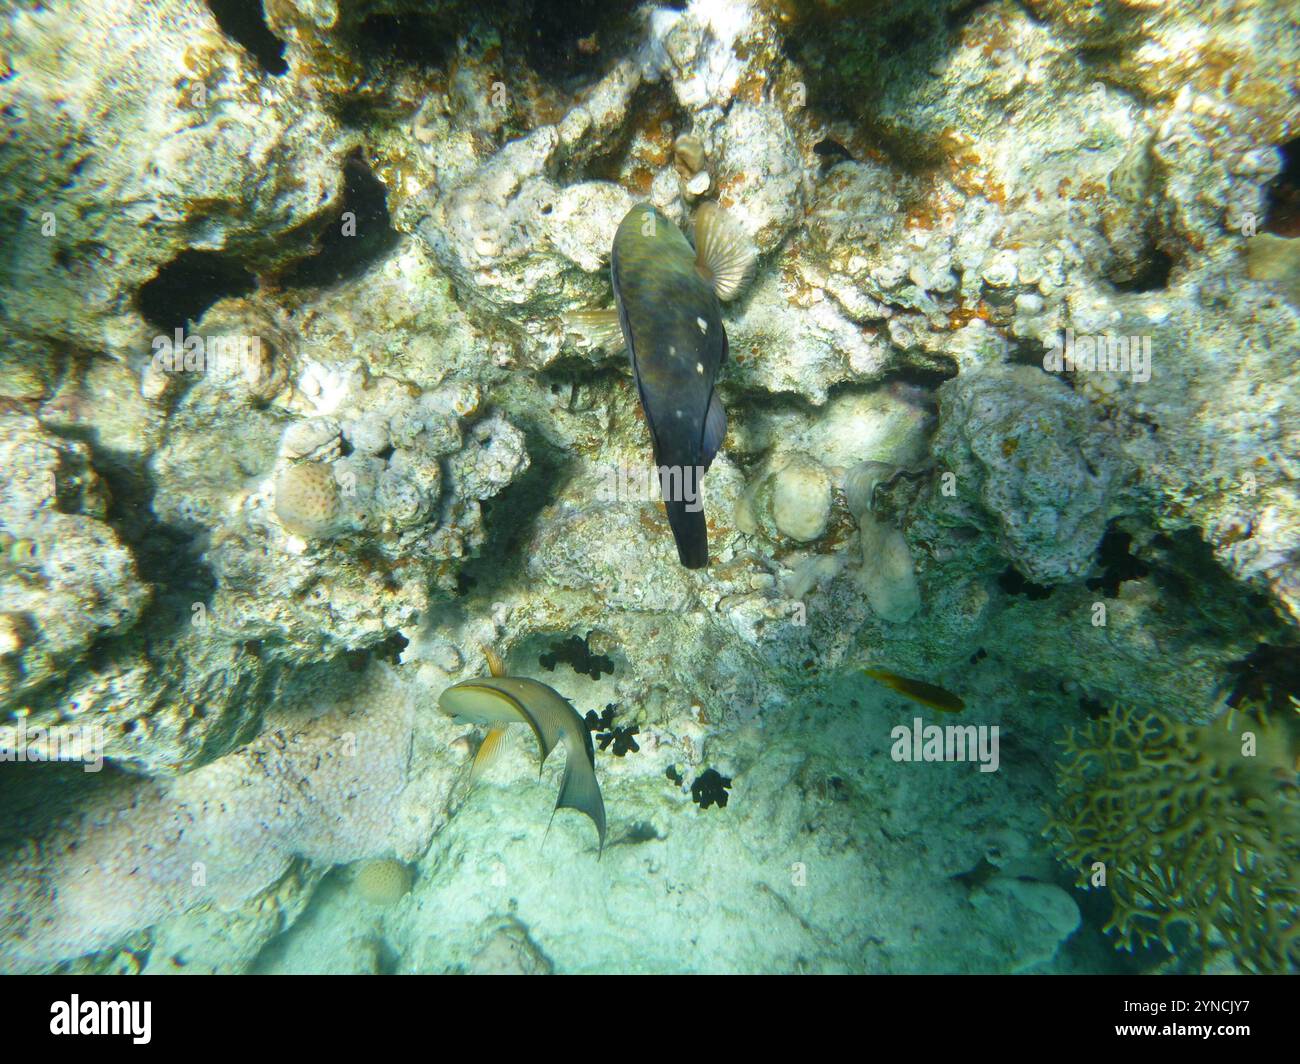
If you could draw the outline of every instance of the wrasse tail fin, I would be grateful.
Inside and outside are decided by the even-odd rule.
[[[742,226],[715,203],[707,201],[700,205],[695,214],[695,231],[696,265],[702,276],[711,283],[719,299],[725,302],[736,298],[750,282],[757,262],[757,250]]]

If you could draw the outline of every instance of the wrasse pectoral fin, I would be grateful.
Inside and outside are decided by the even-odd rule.
[[[696,260],[697,268],[703,277],[711,283],[719,299],[725,302],[736,298],[750,282],[757,260],[757,249],[739,222],[712,201],[705,201],[696,211],[694,222]]]
[[[863,668],[865,674],[911,700],[943,712],[955,713],[960,712],[965,708],[965,703],[960,697],[936,685],[902,676],[885,670],[869,668]]]
[[[617,309],[601,310],[573,311],[562,315],[565,332],[578,340],[580,346],[591,348],[603,348],[612,353],[624,348],[624,339]]]

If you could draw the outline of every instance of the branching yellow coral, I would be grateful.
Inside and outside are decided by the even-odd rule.
[[[1253,971],[1279,972],[1300,968],[1300,810],[1294,721],[1283,721],[1230,731],[1222,722],[1205,726],[1186,725],[1158,715],[1118,707],[1067,737],[1058,767],[1059,805],[1049,812],[1048,834],[1062,859],[1080,873],[1080,887],[1106,885],[1115,905],[1105,930],[1115,932],[1123,949],[1158,941],[1170,949],[1169,930],[1180,923],[1188,926],[1194,940],[1206,949],[1221,936],[1242,966]]]

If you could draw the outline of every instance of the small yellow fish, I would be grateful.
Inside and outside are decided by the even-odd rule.
[[[907,678],[885,670],[867,668],[862,670],[866,675],[884,684],[905,697],[922,704],[943,712],[958,713],[964,709],[965,703],[960,697],[938,686],[919,680]]]

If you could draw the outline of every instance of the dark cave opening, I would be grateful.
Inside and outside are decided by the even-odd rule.
[[[1263,225],[1264,230],[1274,235],[1291,238],[1300,237],[1300,136],[1278,146],[1284,161],[1283,170],[1268,186],[1268,204]]]
[[[1172,257],[1159,248],[1152,248],[1145,263],[1131,279],[1113,282],[1117,291],[1128,293],[1138,293],[1160,291],[1168,287],[1174,263]]]
[[[275,76],[287,73],[288,65],[284,58],[285,43],[272,33],[267,24],[262,0],[207,0],[208,6],[223,33],[246,49],[257,61],[264,71]]]
[[[1053,587],[1036,583],[1028,579],[1013,566],[1009,566],[998,576],[998,585],[1007,594],[1015,596],[1023,596],[1031,600],[1040,600],[1049,597],[1053,591]]]
[[[158,270],[155,276],[140,287],[137,296],[137,305],[143,317],[152,325],[167,332],[188,327],[189,323],[200,318],[207,309],[222,298],[247,295],[256,288],[256,279],[238,259],[225,252],[187,249]]]
[[[283,287],[312,287],[325,286],[356,277],[395,246],[400,237],[392,227],[387,204],[387,190],[360,155],[348,157],[344,169],[343,206],[320,233],[316,242],[317,252],[289,267],[278,279]]]
[[[548,80],[571,80],[598,76],[602,71],[612,43],[629,29],[636,4],[606,0],[535,0],[528,14],[520,23],[524,37],[524,54],[529,67]]]
[[[365,17],[355,29],[355,49],[362,58],[382,60],[386,58],[423,69],[430,69],[444,66],[456,49],[457,38],[454,23],[428,12],[376,12]]]

